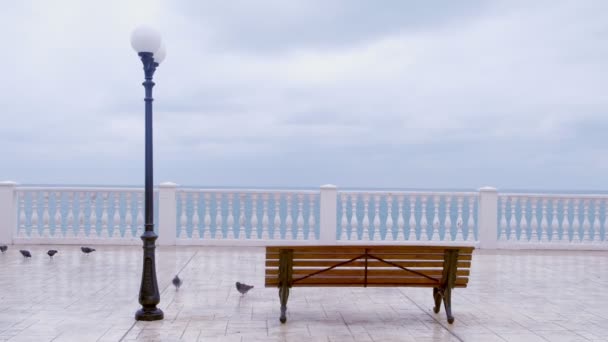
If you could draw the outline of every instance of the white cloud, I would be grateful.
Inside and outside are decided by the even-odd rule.
[[[20,167],[34,160],[61,161],[68,167],[74,157],[82,163],[98,163],[93,158],[122,161],[140,158],[143,153],[143,94],[141,66],[127,39],[133,27],[142,22],[155,24],[163,31],[169,55],[155,76],[155,135],[157,160],[171,160],[172,166],[159,166],[166,176],[178,182],[207,183],[197,180],[197,168],[213,162],[216,174],[205,176],[230,186],[220,167],[246,162],[251,169],[264,170],[274,161],[276,169],[289,168],[286,163],[307,165],[283,174],[282,182],[328,182],[318,178],[332,175],[311,169],[327,157],[351,185],[373,186],[379,181],[365,176],[377,166],[364,164],[354,172],[352,162],[370,152],[378,165],[403,165],[396,168],[386,166],[383,181],[399,185],[408,166],[394,160],[407,151],[408,163],[444,170],[437,175],[449,175],[438,155],[464,161],[473,158],[464,146],[484,145],[486,158],[495,148],[494,165],[481,165],[478,170],[467,170],[467,176],[515,185],[520,179],[487,177],[486,170],[516,163],[529,145],[546,152],[568,143],[572,150],[591,144],[580,123],[601,121],[608,105],[607,88],[606,4],[600,1],[521,2],[472,4],[435,13],[419,6],[393,3],[394,8],[378,8],[376,4],[357,2],[337,8],[321,2],[244,2],[242,6],[113,1],[101,3],[26,1],[8,5],[0,15],[7,52],[0,57],[0,63],[7,66],[0,89],[2,152],[12,165],[0,178],[18,179]],[[409,171],[414,181],[424,185],[435,184],[436,176]],[[269,176],[249,171],[243,179],[252,185],[267,181]],[[530,156],[550,161],[539,165],[562,165],[558,157]],[[582,177],[591,158],[587,157],[575,170]],[[538,179],[536,166],[524,164],[533,179]],[[175,173],[186,180],[172,178],[179,166],[193,170]],[[139,174],[128,174],[125,182],[137,182]],[[20,181],[49,182],[42,173],[40,179],[28,178]],[[562,186],[564,182],[556,176],[549,186]],[[105,177],[103,171],[85,178]]]

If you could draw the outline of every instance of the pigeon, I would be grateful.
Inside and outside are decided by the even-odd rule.
[[[50,257],[52,258],[58,251],[56,250],[49,250],[47,253],[49,256]]]
[[[255,286],[251,285],[248,285],[237,281],[236,284],[236,289],[243,295],[245,294]]]
[[[173,279],[172,281],[173,285],[177,288],[175,289],[178,290],[182,284],[182,281],[178,276],[177,274]]]
[[[26,258],[31,258],[31,253],[27,250],[20,250],[20,253]]]
[[[91,253],[95,251],[95,249],[88,247],[81,247],[81,251],[86,254],[89,255],[87,254]]]
[[[7,245],[0,245],[0,251],[3,253],[7,251],[8,247]]]

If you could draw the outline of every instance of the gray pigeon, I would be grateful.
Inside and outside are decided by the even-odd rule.
[[[245,294],[255,286],[251,285],[248,285],[237,281],[236,284],[236,289],[243,295]]]
[[[8,247],[7,245],[0,245],[0,251],[3,253],[7,251]]]
[[[49,256],[50,257],[52,258],[58,251],[56,250],[49,250],[47,253]]]
[[[172,282],[173,284],[176,288],[176,290],[180,290],[179,289],[182,284],[182,280],[177,275],[173,278]]]
[[[95,251],[95,249],[88,247],[81,247],[81,251],[86,254],[88,255],[89,254]]]
[[[20,253],[26,258],[31,258],[31,253],[27,250],[20,250]]]

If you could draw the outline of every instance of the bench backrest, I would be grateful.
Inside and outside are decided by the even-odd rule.
[[[266,278],[265,283],[267,287],[279,286],[283,280],[290,286],[407,286],[432,287],[447,283],[451,287],[466,287],[468,282],[473,250],[472,246],[410,246],[387,245],[383,246],[275,246],[266,248]]]

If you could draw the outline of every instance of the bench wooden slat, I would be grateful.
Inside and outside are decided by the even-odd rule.
[[[362,268],[337,268],[328,270],[318,274],[315,277],[331,275],[343,276],[356,275],[364,275],[366,269]],[[411,272],[396,268],[387,269],[369,268],[367,272],[368,276],[392,276],[396,277],[408,274],[413,275],[416,274]],[[294,278],[311,274],[325,269],[327,268],[293,268],[293,274]],[[443,269],[420,269],[412,268],[412,270],[433,277],[440,277],[443,273]],[[278,277],[279,272],[278,268],[266,268],[266,274],[270,276],[274,276]],[[459,276],[469,276],[470,271],[467,269],[459,269],[456,274]]]
[[[454,249],[458,249],[460,254],[471,254],[474,248],[470,246],[393,246],[395,245],[387,246],[378,245],[370,246],[334,246],[326,245],[324,246],[278,246],[266,247],[267,253],[279,253],[280,249],[293,249],[295,253],[299,252],[304,253],[316,253],[320,252],[324,253],[329,252],[346,254],[345,253],[355,254],[358,253],[364,253],[367,248],[370,253],[376,252],[401,253],[427,253],[431,252],[438,253],[443,253],[444,250]]]
[[[381,259],[394,260],[444,260],[444,254],[398,254],[376,253],[373,255]],[[339,254],[317,253],[301,254],[294,252],[293,258],[295,263],[299,259],[318,259],[322,260],[331,259],[345,261],[356,257],[363,254]],[[468,261],[472,260],[472,255],[459,255],[459,260],[464,260]],[[266,260],[278,260],[280,256],[276,255],[277,256],[267,256]]]
[[[443,267],[443,260],[439,261],[414,260],[410,261],[391,261],[394,263],[406,268],[415,267]],[[335,259],[323,260],[305,260],[296,260],[293,267],[329,267],[334,265],[337,263]],[[389,266],[386,263],[375,260],[368,260],[368,268]],[[266,261],[266,267],[279,267],[279,259],[270,259]],[[458,261],[458,269],[465,268],[470,268],[472,262],[468,261]],[[350,267],[365,267],[365,261],[355,261],[347,265]]]
[[[312,277],[300,280],[292,284],[293,287],[316,284],[318,285],[327,284],[359,284],[360,287],[366,284],[365,280],[363,276],[328,276],[326,277]],[[368,285],[384,284],[392,284],[395,286],[407,286],[413,284],[430,287],[437,286],[437,282],[429,279],[418,277],[368,277],[367,282]],[[278,279],[274,278],[266,278],[266,286],[277,286],[279,283]],[[455,284],[465,286],[468,282],[468,278],[459,278],[456,279]]]

